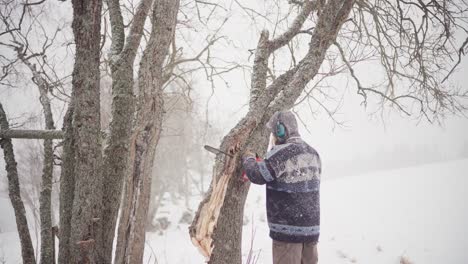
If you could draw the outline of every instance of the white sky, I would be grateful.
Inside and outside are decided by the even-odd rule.
[[[351,159],[357,155],[371,155],[378,149],[382,147],[391,148],[396,145],[411,145],[432,144],[438,146],[442,152],[452,156],[459,152],[462,145],[468,141],[468,119],[457,117],[448,117],[444,122],[443,126],[431,125],[424,121],[419,123],[411,118],[401,116],[394,111],[383,118],[385,125],[379,115],[370,116],[370,111],[363,108],[360,104],[362,98],[356,94],[354,84],[351,80],[346,88],[345,82],[332,81],[328,83],[339,91],[345,91],[344,103],[336,117],[346,122],[346,128],[338,127],[334,128],[333,123],[323,110],[313,116],[306,105],[296,108],[301,118],[307,125],[311,133],[302,128],[301,133],[308,142],[318,149],[324,159],[330,161]],[[249,83],[249,77],[244,75],[240,70],[224,76],[230,87],[218,82],[215,88],[215,93],[210,101],[209,108],[210,121],[222,128],[225,133],[238,121],[247,110]],[[266,27],[272,31],[271,24],[261,21],[254,26],[244,13],[234,6],[229,15],[229,19],[223,28],[223,32],[229,39],[213,49],[212,53],[221,58],[251,65],[252,59],[248,50],[256,47],[259,31]],[[0,88],[0,99],[11,116],[15,116],[32,112],[40,115],[40,107],[37,100],[38,95],[35,87],[27,86],[12,90]],[[210,83],[204,81],[204,77],[201,72],[197,77],[194,94],[198,94],[198,105],[203,108],[211,91]],[[70,3],[52,3],[51,5],[61,10],[50,17],[50,23],[62,22],[67,23],[71,21],[71,17],[66,15],[70,10]],[[455,83],[466,89],[468,78],[466,74],[468,67],[468,61],[465,57],[453,79]],[[258,8],[259,12],[265,12],[271,14],[275,11],[267,1],[245,1],[246,6]],[[188,37],[194,41],[184,47],[184,51],[196,54],[201,44],[195,39],[206,38],[201,34]],[[376,74],[372,68],[360,73],[365,79]],[[375,102],[377,97],[369,97],[369,103]],[[210,25],[213,30],[217,24]],[[1,52],[6,52],[3,46]]]

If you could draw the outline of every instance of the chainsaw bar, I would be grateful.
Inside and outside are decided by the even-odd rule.
[[[204,149],[212,153],[217,154],[222,154],[232,158],[234,156],[230,154],[222,151],[216,148],[212,147],[208,145],[204,145]]]

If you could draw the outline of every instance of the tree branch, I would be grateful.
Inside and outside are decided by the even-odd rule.
[[[125,36],[123,19],[120,6],[120,0],[106,0],[109,9],[109,13],[111,28],[111,34],[112,34],[110,51],[111,57],[118,55],[122,50],[124,46],[125,40]]]
[[[291,79],[274,100],[268,108],[268,112],[273,112],[292,107],[308,82],[314,78],[323,62],[327,51],[329,47],[335,39],[342,25],[347,18],[354,3],[354,0],[349,0],[343,1],[336,0],[332,1],[328,1],[322,12],[323,12],[318,21],[311,38],[309,45],[309,50],[302,60],[298,64],[297,69],[294,73]]]
[[[131,61],[133,62],[136,55],[136,52],[140,44],[143,33],[144,26],[145,22],[154,0],[141,0],[137,7],[129,32],[126,39],[124,48],[123,49],[121,58],[126,58],[126,61]]]
[[[284,32],[284,33],[272,40],[269,40],[269,32],[266,30],[262,31],[260,37],[255,54],[252,76],[250,98],[250,108],[257,108],[255,104],[262,91],[264,91],[266,87],[266,79],[268,71],[268,61],[271,54],[291,41],[300,31],[307,18],[314,9],[315,1],[306,1],[301,11],[294,21],[290,28]]]
[[[63,139],[64,135],[63,131],[59,130],[29,130],[9,129],[1,129],[0,132],[0,138],[18,138],[25,139]]]
[[[301,12],[298,15],[294,20],[291,26],[282,34],[272,40],[268,41],[269,51],[270,53],[285,45],[291,41],[300,31],[304,23],[311,13],[316,9],[317,5],[317,1],[304,1]]]

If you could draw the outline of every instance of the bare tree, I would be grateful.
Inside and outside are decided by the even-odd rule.
[[[141,60],[138,79],[137,115],[130,145],[130,164],[129,168],[131,176],[127,178],[124,203],[121,214],[115,261],[117,263],[141,263],[143,258],[145,234],[145,227],[148,209],[151,186],[151,175],[156,147],[160,136],[163,112],[163,65],[169,50],[169,46],[173,38],[179,6],[179,0],[156,0],[153,6],[151,34]]]
[[[131,24],[126,41],[124,41],[125,33],[122,13],[118,1],[108,1],[112,38],[110,60],[112,76],[114,97],[112,101],[112,121],[109,136],[104,158],[104,170],[105,191],[103,199],[105,214],[105,223],[112,223],[104,230],[107,248],[105,252],[106,257],[111,255],[111,242],[114,234],[112,225],[119,205],[118,201],[121,193],[119,189],[122,185],[122,174],[127,173],[126,183],[135,183],[135,177],[132,167],[135,166],[132,153],[132,145],[128,146],[129,141],[135,146],[136,134],[141,133],[141,127],[136,127],[142,123],[152,121],[148,112],[149,102],[147,96],[153,93],[160,106],[153,112],[162,120],[164,106],[163,89],[176,80],[189,86],[186,76],[196,71],[206,72],[207,78],[220,74],[220,70],[229,71],[229,68],[222,68],[211,61],[209,50],[220,38],[215,30],[213,35],[206,38],[206,46],[200,48],[199,52],[192,57],[185,58],[181,48],[177,46],[175,34],[170,35],[164,34],[163,24],[155,26],[154,22],[156,18],[163,20],[167,16],[159,17],[155,12],[157,4],[152,1],[140,1],[136,9],[132,7],[128,8],[131,18]],[[118,241],[127,241],[129,224],[132,219],[136,219],[133,225],[139,227],[135,230],[141,234],[145,228],[145,216],[140,214],[147,212],[139,209],[133,213],[135,204],[128,202],[136,199],[130,195],[138,194],[145,198],[150,195],[150,189],[140,189],[144,186],[130,186],[126,185],[121,213]],[[131,96],[134,81],[132,75],[136,51],[143,36],[145,43],[142,58],[138,72],[137,98],[136,103]],[[153,162],[161,127],[160,121],[156,120],[154,144],[149,144],[148,151],[143,150],[145,158]],[[152,28],[148,30],[144,28],[145,19],[150,9],[154,11],[150,14],[153,24]],[[117,242],[116,259],[123,254],[124,248],[130,245]],[[164,42],[156,48],[148,44],[154,38],[154,34]],[[188,22],[173,20],[183,27],[195,27]],[[142,239],[138,244],[134,244],[134,248],[139,248],[142,252],[144,245]],[[150,177],[153,173],[153,167],[150,166],[144,177]],[[201,66],[190,66],[186,69],[181,66],[190,63],[203,65]],[[134,123],[131,122],[134,115],[134,103],[137,107]],[[179,10],[179,5],[171,7],[175,12]],[[148,83],[157,83],[150,90]],[[128,134],[132,128],[132,139]],[[150,77],[150,64],[152,73]],[[161,67],[161,73],[157,73]],[[157,58],[152,56],[163,56]],[[143,206],[148,207],[144,202]]]
[[[54,238],[52,232],[52,216],[51,199],[53,174],[54,154],[53,139],[45,139],[43,143],[44,156],[43,161],[43,171],[41,185],[40,206],[41,240],[41,263],[55,263],[54,248]],[[48,43],[45,44],[42,51],[28,55],[26,50],[24,50],[24,44],[18,43],[15,50],[20,61],[26,65],[33,75],[32,80],[34,84],[38,87],[40,95],[39,99],[43,109],[45,128],[47,130],[55,130],[55,128],[51,105],[48,93],[52,88],[48,79],[36,68],[36,64],[32,63],[31,59],[44,54],[49,46]],[[26,41],[26,45],[28,45],[27,38],[23,37]]]
[[[68,110],[64,120],[63,132],[50,129],[44,130],[1,130],[0,134],[6,137],[27,138],[40,138],[50,140],[56,138],[64,138],[62,159],[60,203],[60,230],[59,262],[63,263],[76,258],[73,252],[77,246],[73,243],[79,243],[78,247],[83,251],[83,257],[98,258],[102,257],[104,262],[111,262],[112,244],[122,185],[123,176],[127,171],[130,136],[134,114],[133,83],[133,66],[143,32],[146,16],[152,5],[152,1],[140,1],[136,11],[132,14],[131,25],[126,39],[119,1],[108,1],[112,35],[112,40],[109,58],[113,88],[112,117],[103,159],[85,164],[78,164],[81,145],[77,140],[81,129],[81,124],[75,120],[82,117],[81,109],[86,99],[82,98],[75,104],[77,86],[76,81],[71,96],[64,94],[70,101]],[[153,93],[149,88],[156,78],[159,84],[154,98],[159,98],[162,93],[164,85],[175,80],[186,81],[184,76],[197,70],[205,71],[207,78],[221,74],[210,60],[209,49],[219,38],[215,35],[207,39],[207,44],[193,58],[183,58],[181,49],[176,46],[174,34],[166,35],[162,24],[158,26],[158,36],[167,39],[166,51],[160,54],[160,48],[148,49],[151,45],[147,45],[147,62],[140,64],[145,66],[146,76],[139,79],[147,82],[145,89],[141,89],[140,101],[145,101],[144,95]],[[91,184],[88,180],[94,179],[95,187],[100,185],[101,177],[104,192],[101,198],[96,198],[97,194],[93,193],[92,202],[102,202],[102,218],[92,213],[94,224],[89,239],[74,241],[72,229],[73,217],[78,221],[79,216],[73,216],[88,204],[82,204],[82,197],[74,196],[81,192],[90,193],[78,186]],[[15,43],[14,47],[24,59],[39,85],[52,87],[48,80],[38,79],[43,72],[37,71],[28,59],[45,57],[44,52],[27,56],[22,46]],[[97,177],[84,179],[79,183],[76,177],[82,177],[77,174],[80,165],[99,168]],[[176,70],[181,69],[181,64],[198,63],[203,66],[174,74]],[[150,144],[147,159],[152,161],[157,144]],[[155,62],[160,64],[161,72],[153,74],[149,66]],[[75,37],[81,32],[82,23],[73,22]],[[84,77],[76,73],[82,65],[76,62],[73,80]],[[138,232],[143,232],[145,223],[136,223]],[[86,13],[75,15],[77,21],[86,18]],[[162,130],[157,121],[154,126],[156,131]],[[134,246],[143,252],[143,243]],[[162,104],[156,111],[162,116]],[[151,121],[151,116],[147,113],[145,119]],[[30,10],[25,8],[24,19]],[[44,47],[49,47],[47,38]],[[145,113],[142,109],[137,115]],[[149,190],[146,190],[145,196],[149,195]],[[157,132],[155,138],[159,138],[159,132]],[[107,223],[101,228],[100,223]],[[94,121],[89,119],[87,125]],[[138,214],[145,213],[141,209]],[[173,9],[178,12],[178,6]],[[159,75],[157,78],[149,75]],[[105,45],[102,41],[100,48]],[[43,2],[36,2],[37,6]],[[229,71],[228,67],[222,70]],[[103,239],[98,239],[101,234]],[[206,55],[206,61],[202,61]],[[101,208],[99,204],[95,206]]]
[[[0,145],[4,152],[8,182],[8,186],[9,196],[12,203],[15,214],[17,227],[21,245],[22,258],[24,263],[31,264],[36,263],[35,257],[27,221],[25,208],[21,196],[17,167],[13,149],[12,140],[7,138],[0,138]],[[0,128],[3,130],[8,130],[9,128],[8,120],[3,108],[2,104],[0,104]]]
[[[107,145],[104,152],[103,169],[104,190],[103,197],[103,222],[107,224],[103,229],[103,237],[104,255],[105,263],[110,263],[112,259],[112,251],[117,217],[122,191],[123,184],[126,173],[129,160],[129,146],[133,119],[135,108],[135,102],[133,92],[134,85],[133,68],[134,63],[143,33],[144,26],[148,12],[151,8],[153,0],[141,0],[133,17],[131,27],[125,39],[124,25],[119,0],[110,0],[108,2],[112,34],[112,44],[110,52],[110,57],[112,80],[112,120],[110,126],[110,132]]]
[[[55,263],[54,248],[54,238],[52,232],[52,216],[51,199],[53,175],[54,153],[53,143],[52,139],[46,139],[43,143],[44,154],[43,165],[43,170],[41,186],[40,205],[41,233],[41,263]],[[33,79],[40,91],[40,101],[42,105],[44,114],[45,128],[49,130],[55,130],[54,120],[53,118],[50,101],[48,95],[49,84],[46,79],[41,76],[34,68],[35,67],[26,61],[22,61],[33,71]]]
[[[268,134],[264,125],[275,111],[291,108],[303,92],[309,97],[311,92],[306,89],[309,82],[318,75],[320,69],[333,45],[347,68],[357,84],[359,93],[366,99],[367,94],[373,92],[382,98],[381,105],[391,105],[406,113],[410,113],[403,100],[412,99],[421,104],[419,113],[428,117],[426,109],[431,109],[431,115],[443,114],[447,110],[458,113],[466,109],[460,101],[468,94],[453,92],[440,85],[442,80],[436,70],[447,69],[447,63],[430,66],[432,60],[439,56],[444,60],[455,54],[462,54],[467,45],[463,43],[460,50],[455,44],[455,37],[450,34],[450,30],[462,29],[466,34],[466,4],[463,0],[458,3],[430,1],[427,5],[421,1],[417,3],[402,1],[347,1],[330,0],[326,1],[291,1],[292,4],[302,8],[288,29],[279,35],[270,39],[268,30],[262,32],[256,49],[251,80],[249,111],[223,139],[219,149],[233,154],[233,158],[221,154],[217,156],[210,188],[204,200],[200,203],[197,214],[190,228],[191,240],[211,263],[241,263],[241,244],[243,209],[249,185],[240,181],[241,167],[240,161],[241,153],[246,149],[255,149],[260,155],[266,151]],[[380,91],[374,87],[364,87],[357,77],[352,64],[372,58],[365,51],[374,50],[371,55],[380,57],[385,69],[388,85],[380,86],[387,90]],[[306,53],[298,62],[291,51],[291,68],[276,76],[270,67],[270,60],[277,50],[288,45],[292,40],[303,34],[310,36]],[[398,95],[396,81],[403,78],[410,82],[401,91],[408,90],[409,94]],[[309,16],[313,23],[312,27],[302,29]],[[357,40],[356,45],[346,45],[344,49],[340,43]],[[399,51],[405,51],[407,56],[400,56]],[[428,50],[434,53],[430,55],[422,53]],[[401,68],[406,68],[406,73],[400,72]],[[441,27],[444,34],[438,34]],[[317,89],[317,85],[309,89]]]
[[[16,67],[16,61],[25,66],[32,76],[31,81],[39,89],[39,100],[42,106],[44,118],[45,129],[51,132],[55,130],[51,104],[49,97],[55,87],[59,86],[61,81],[54,78],[58,75],[53,70],[48,63],[47,56],[48,51],[54,43],[58,32],[62,29],[58,25],[53,35],[49,36],[43,24],[33,22],[39,19],[43,13],[42,9],[37,12],[33,11],[32,6],[41,7],[44,1],[41,1],[33,3],[23,3],[23,4],[7,2],[3,3],[3,10],[0,14],[3,29],[6,30],[2,34],[6,41],[0,43],[0,45],[12,49],[14,57],[10,59],[12,67]],[[55,253],[54,239],[52,231],[52,202],[51,202],[54,159],[54,153],[53,138],[49,137],[43,141],[44,156],[42,160],[43,164],[42,168],[41,189],[39,199],[40,206],[39,211],[40,218],[41,242],[40,259],[41,263],[55,263]],[[36,52],[36,46],[30,43],[36,41],[30,36],[33,31],[33,24],[44,36],[44,42]],[[17,25],[13,18],[7,15],[19,10],[21,10],[21,15]],[[16,137],[26,136],[27,131],[16,131]],[[4,78],[8,77],[11,69],[4,68]],[[53,78],[46,72],[52,70]],[[14,130],[3,131],[15,134]],[[33,137],[37,137],[39,133],[35,132]]]

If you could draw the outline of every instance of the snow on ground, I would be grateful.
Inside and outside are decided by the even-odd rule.
[[[323,179],[321,189],[321,236],[319,244],[319,262],[328,264],[355,263],[399,263],[400,256],[404,256],[415,264],[430,264],[434,263],[463,264],[468,263],[468,195],[465,189],[468,187],[468,159],[389,171],[377,172],[331,180]],[[161,209],[158,217],[166,215],[172,223],[165,233],[147,233],[147,239],[144,263],[163,263],[178,264],[203,263],[203,258],[192,245],[188,237],[188,224],[177,224],[183,211],[181,206],[167,206]],[[271,241],[268,235],[265,208],[264,186],[252,186],[247,199],[245,212],[246,222],[243,233],[243,250],[245,259],[253,237],[253,252],[259,256],[258,264],[271,264]],[[19,263],[20,255],[18,239],[15,233],[10,230],[6,231],[0,228],[0,264],[3,257],[7,263]],[[5,223],[7,209],[4,204],[7,200],[5,196],[0,196],[1,224]],[[198,201],[193,201],[192,207],[195,211]]]
[[[377,172],[331,180],[323,180],[321,188],[321,236],[319,244],[319,262],[328,264],[349,263],[398,263],[402,255],[415,264],[430,264],[435,263],[468,264],[468,195],[466,191],[468,184],[468,159],[450,162],[432,164],[419,167]],[[271,241],[268,235],[265,208],[264,186],[252,186],[246,203],[245,216],[250,221],[244,226],[243,237],[243,253],[245,259],[249,249],[254,229],[253,248],[255,254],[259,255],[258,264],[271,264]],[[148,247],[154,251],[146,250],[147,260],[149,253],[156,255],[159,263],[202,263],[203,259],[190,242],[187,231],[187,225],[180,225],[172,228],[163,235],[148,233]]]

